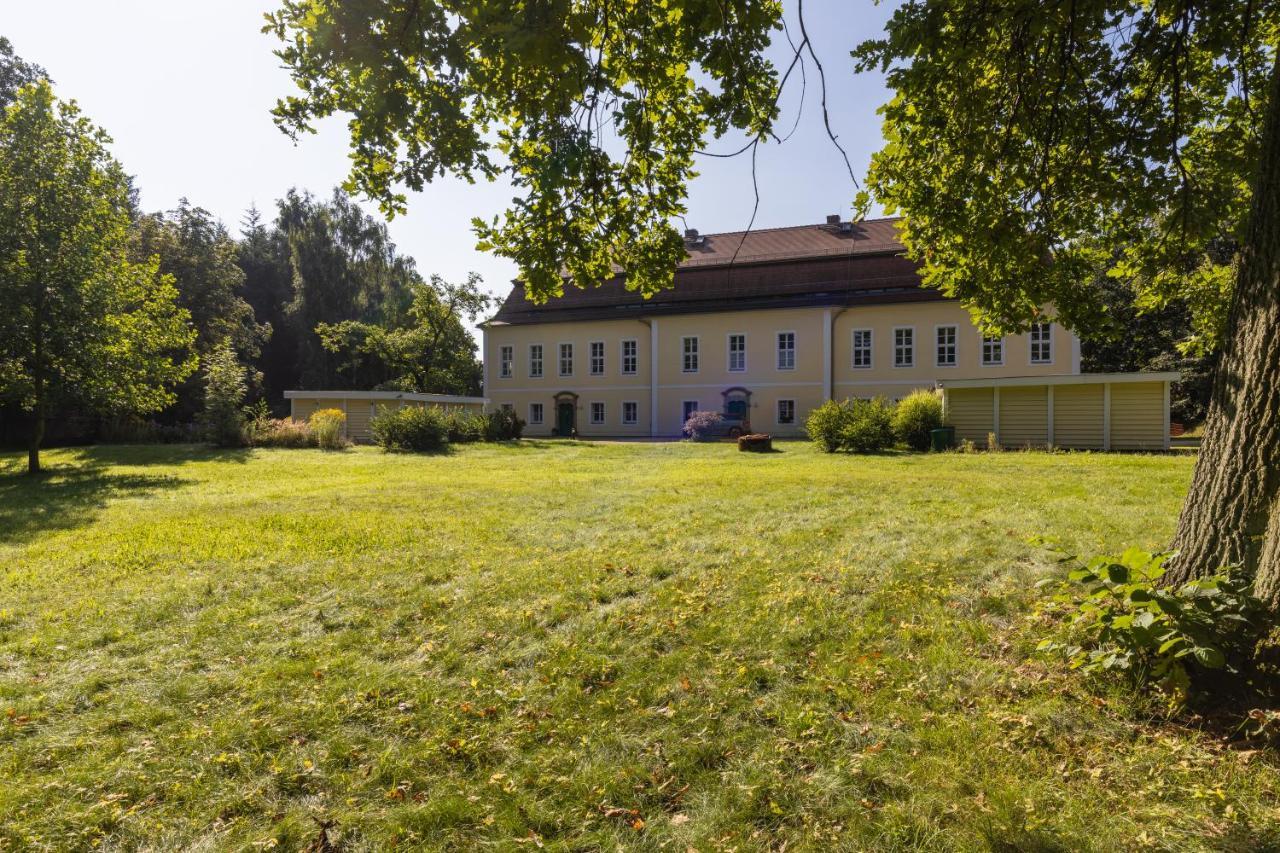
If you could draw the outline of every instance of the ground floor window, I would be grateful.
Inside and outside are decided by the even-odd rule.
[[[780,425],[795,424],[795,401],[790,399],[777,400],[777,423]]]
[[[503,412],[512,413],[514,412],[514,404],[510,403],[502,403],[501,408]]]
[[[634,401],[625,401],[622,405],[622,423],[629,425],[633,425],[638,423],[638,403]]]
[[[544,411],[542,403],[529,403],[529,417],[528,419],[530,424],[542,424],[544,421]]]
[[[590,423],[598,425],[605,423],[605,403],[601,402],[592,402],[590,405]]]
[[[700,408],[697,400],[687,400],[682,402],[682,424],[689,419],[690,416]]]

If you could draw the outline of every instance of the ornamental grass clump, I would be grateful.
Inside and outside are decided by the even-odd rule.
[[[308,424],[317,446],[323,449],[341,449],[347,446],[347,441],[343,433],[346,421],[346,415],[340,410],[331,408],[318,410],[310,416]]]
[[[317,447],[317,442],[309,426],[306,422],[286,418],[278,419],[267,417],[250,420],[245,427],[245,443],[252,447],[291,448]]]
[[[932,437],[930,432],[943,426],[943,414],[942,403],[937,393],[926,389],[921,389],[911,393],[897,403],[892,416],[892,426],[895,435],[899,441],[915,451],[926,451],[930,449]]]

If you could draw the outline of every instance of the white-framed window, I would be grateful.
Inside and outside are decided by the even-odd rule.
[[[544,417],[544,404],[539,402],[529,403],[529,411],[528,420],[529,424],[534,425],[542,424]]]
[[[622,423],[626,425],[634,425],[638,423],[638,403],[635,401],[624,401],[622,404]]]
[[[699,403],[695,400],[686,400],[682,402],[682,417],[681,424],[683,425],[693,413],[699,410]]]
[[[728,372],[742,372],[746,370],[746,334],[733,333],[728,335]]]
[[[573,343],[561,343],[559,346],[559,376],[572,376],[573,372]]]
[[[793,370],[795,366],[796,346],[796,332],[777,332],[777,370]]]
[[[599,376],[605,374],[605,345],[603,341],[593,341],[589,343],[589,374],[595,376]]]
[[[796,415],[795,408],[795,401],[792,399],[781,399],[777,401],[777,424],[784,425],[794,424]]]
[[[541,378],[543,375],[543,344],[531,344],[529,348],[529,376],[532,378]]]
[[[638,361],[638,344],[636,339],[625,339],[621,341],[621,373],[624,375],[633,375],[637,373]]]
[[[682,372],[687,373],[693,373],[698,372],[699,366],[699,339],[695,336],[686,336],[682,338]]]
[[[1030,346],[1030,363],[1035,364],[1051,364],[1053,360],[1052,355],[1052,323],[1033,323],[1029,331]]]
[[[513,374],[514,351],[514,347],[509,345],[504,345],[500,347],[500,369],[499,376],[504,379],[511,378]]]
[[[897,327],[893,329],[894,339],[894,367],[914,367],[914,327]]]
[[[503,412],[510,413],[514,413],[514,404],[509,402],[500,403],[500,407]]]
[[[594,425],[600,425],[605,423],[605,402],[590,402],[590,423]]]
[[[1002,336],[990,336],[983,334],[982,339],[982,366],[1001,366],[1004,362],[1004,340]]]
[[[953,367],[958,365],[958,327],[954,325],[944,325],[936,327],[936,367]]]
[[[852,333],[852,367],[856,369],[870,369],[873,365],[873,330],[865,329],[854,329]]]

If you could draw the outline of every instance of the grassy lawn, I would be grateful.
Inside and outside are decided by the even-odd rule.
[[[729,445],[523,443],[513,447],[471,447],[446,456],[387,455],[374,450],[220,452],[187,447],[113,447],[48,453],[52,478],[28,482],[17,454],[0,456],[0,848],[298,849],[317,838],[319,821],[334,821],[328,837],[349,850],[403,848],[984,850],[1273,849],[1280,845],[1280,761],[1178,723],[1118,687],[1083,680],[1031,651],[1045,628],[1031,618],[1035,581],[1058,568],[1027,539],[1043,533],[1082,553],[1166,543],[1191,472],[1191,457],[1026,454],[832,457],[795,443],[770,456],[740,455]]]

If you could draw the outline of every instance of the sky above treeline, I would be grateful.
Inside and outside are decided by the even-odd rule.
[[[237,233],[245,210],[254,203],[269,217],[274,200],[295,186],[325,197],[345,177],[348,163],[345,121],[335,117],[296,145],[274,126],[269,112],[277,99],[296,90],[273,51],[279,42],[261,31],[264,13],[276,5],[268,0],[113,0],[0,1],[0,34],[8,37],[19,55],[46,68],[60,97],[77,100],[88,116],[112,134],[116,156],[136,179],[144,211],[172,209],[183,196],[214,213]],[[420,271],[460,281],[470,270],[481,273],[490,292],[505,296],[516,269],[510,261],[477,251],[469,220],[501,214],[513,194],[508,184],[444,179],[409,197],[409,212],[388,224],[398,248],[416,258]],[[807,29],[826,71],[828,109],[833,130],[847,150],[859,181],[882,139],[877,108],[889,97],[880,74],[855,75],[849,50],[862,40],[878,36],[896,3],[875,4],[868,0],[805,0]],[[786,144],[763,146],[758,153],[757,172],[761,200],[756,229],[820,222],[830,213],[849,214],[856,189],[823,127],[816,70],[810,62],[803,116]],[[742,230],[750,220],[753,198],[749,157],[730,159],[702,158],[689,198],[687,224],[706,233]],[[801,81],[796,73],[783,100],[779,136],[790,129],[800,105]],[[781,66],[790,58],[790,48],[779,35],[773,58]],[[740,139],[709,142],[709,151],[737,149]],[[795,0],[784,3],[793,36],[797,35]]]

